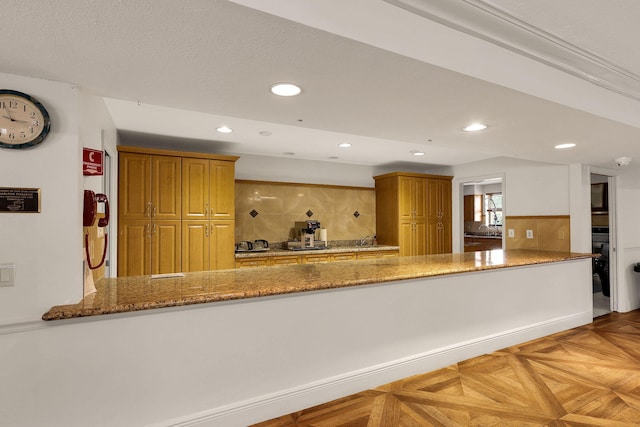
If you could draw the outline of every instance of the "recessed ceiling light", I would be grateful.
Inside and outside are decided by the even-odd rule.
[[[230,133],[234,131],[230,128],[226,126],[220,126],[222,127],[218,127],[216,130],[221,133]]]
[[[487,125],[486,124],[478,123],[474,123],[472,124],[467,126],[463,128],[463,131],[470,132],[480,131],[486,129],[487,127]]]
[[[280,83],[272,85],[270,89],[273,94],[281,96],[295,96],[301,93],[301,88],[293,84],[287,83]]]
[[[348,148],[352,146],[350,143],[341,143],[337,145],[341,148]]]
[[[264,136],[271,136],[272,134],[272,132],[268,131],[261,131],[260,130],[259,135]]]
[[[556,149],[565,149],[574,147],[577,145],[574,143],[563,143],[565,144],[560,144],[553,147]]]
[[[411,154],[415,156],[421,156],[425,155],[425,153],[421,151],[415,150],[411,151],[410,150],[410,155]]]

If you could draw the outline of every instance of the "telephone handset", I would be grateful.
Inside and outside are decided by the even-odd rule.
[[[98,203],[104,203],[105,207],[104,217],[99,219],[97,226],[102,228],[107,226],[109,222],[109,204],[107,196],[104,194],[97,194],[89,190],[84,190],[84,197],[83,222],[83,227],[90,227],[95,224],[97,215],[97,207]],[[96,269],[102,266],[105,260],[107,251],[108,237],[106,232],[104,236],[104,248],[101,260],[98,265],[93,265],[91,259],[89,251],[89,235],[85,230],[85,247],[87,263],[90,269]]]
[[[83,224],[86,227],[94,225],[97,214],[97,207],[98,203],[105,203],[105,216],[98,221],[98,227],[106,227],[109,222],[109,203],[106,194],[97,194],[89,190],[84,190],[84,201]]]

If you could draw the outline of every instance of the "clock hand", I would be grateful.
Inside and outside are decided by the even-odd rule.
[[[4,111],[6,112],[7,116],[2,115],[4,116],[1,117],[7,118],[13,122],[14,121],[15,121],[11,116],[10,112],[8,111],[6,107],[4,107]]]

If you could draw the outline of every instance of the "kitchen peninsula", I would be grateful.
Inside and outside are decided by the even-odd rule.
[[[504,251],[500,250],[471,253],[375,259],[340,263],[324,263],[320,266],[291,265],[284,269],[226,270],[193,273],[139,276],[103,279],[96,284],[97,293],[89,295],[77,304],[56,306],[43,315],[43,320],[51,320],[117,313],[257,297],[414,279],[557,262],[586,258],[591,258],[591,254],[579,254],[556,252],[517,250]],[[378,249],[373,246],[365,249]]]
[[[53,307],[43,317],[46,331],[52,335],[49,351],[66,355],[55,367],[67,373],[82,365],[94,384],[110,384],[115,376],[123,387],[93,388],[94,397],[116,406],[126,414],[136,414],[136,425],[153,425],[153,415],[172,420],[172,425],[197,422],[202,425],[248,425],[402,378],[447,366],[458,361],[592,322],[591,254],[521,250],[491,251],[277,266],[185,273],[184,277],[154,278],[146,276],[103,279],[96,284],[98,291],[78,303]],[[128,372],[121,364],[96,366],[90,362],[114,347],[126,357]],[[141,396],[154,407],[140,407],[140,401],[129,396]],[[171,402],[159,416],[157,402]]]

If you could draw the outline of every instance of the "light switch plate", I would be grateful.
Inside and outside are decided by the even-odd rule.
[[[533,230],[526,230],[526,238],[529,239],[533,239]]]
[[[510,238],[514,238],[515,234],[514,229],[508,229],[508,237]]]
[[[0,264],[0,286],[15,286],[15,276],[16,264]]]

